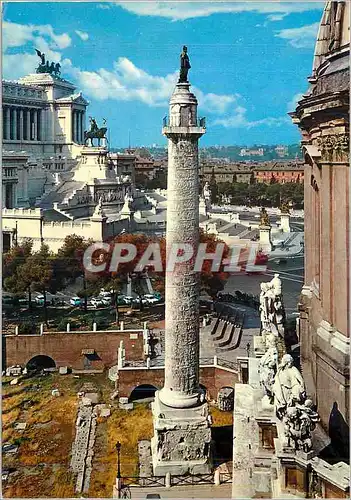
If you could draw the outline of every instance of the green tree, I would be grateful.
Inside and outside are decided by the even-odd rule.
[[[2,273],[3,280],[12,276],[16,273],[18,266],[22,265],[32,253],[33,245],[33,241],[30,239],[26,239],[21,245],[17,245],[11,248],[8,252],[4,254],[3,259],[3,275]],[[9,291],[9,290],[5,287]]]
[[[86,272],[83,265],[83,258],[85,250],[94,242],[92,240],[88,240],[78,235],[73,234],[67,236],[62,247],[58,251],[57,255],[54,260],[54,264],[56,272],[55,275],[59,277],[62,285],[64,281],[74,282],[81,275],[83,282],[83,289],[82,296],[84,299],[84,305],[85,313],[87,310],[87,302],[90,291],[87,283]]]

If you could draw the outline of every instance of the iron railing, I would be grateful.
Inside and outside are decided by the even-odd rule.
[[[198,119],[197,118],[196,122],[187,126],[197,127],[206,128],[206,118],[204,117],[202,117]],[[165,116],[163,119],[163,127],[169,127],[170,125],[170,121],[168,116]],[[178,125],[181,126],[183,125]]]
[[[239,368],[239,366],[237,362],[226,360],[222,358],[217,358],[217,364],[219,367],[228,368],[237,371]]]
[[[139,476],[129,476],[127,477],[122,477],[122,486],[121,490],[130,488],[131,487],[166,487],[166,480],[165,476],[149,476],[145,477]],[[208,474],[197,474],[175,475],[171,475],[171,486],[184,486],[188,485],[215,484],[213,472]],[[220,483],[232,483],[232,474],[228,472],[226,473],[220,473]]]
[[[127,477],[122,477],[122,488],[127,486],[132,487],[165,487],[165,476],[153,476],[149,477],[133,476]]]
[[[174,486],[197,485],[202,484],[214,484],[214,475],[212,474],[192,474],[190,475],[176,476],[172,476],[171,479],[171,485]]]
[[[209,358],[200,358],[199,363],[201,367],[212,366],[216,365],[220,368],[228,368],[235,371],[238,371],[239,367],[238,363],[234,361],[230,361],[222,358],[214,357]],[[126,361],[123,368],[146,368],[148,363],[144,360],[130,360]],[[155,367],[164,368],[165,364],[164,358],[157,358],[155,359],[150,359],[150,367]]]

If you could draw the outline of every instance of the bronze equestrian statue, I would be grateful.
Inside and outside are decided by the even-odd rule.
[[[99,128],[96,122],[95,118],[90,117],[89,119],[90,123],[90,130],[84,132],[84,141],[86,146],[89,139],[91,140],[91,146],[94,147],[93,139],[98,139],[98,146],[100,146],[100,140],[103,139],[107,139],[106,137],[107,127],[105,127]],[[103,125],[105,125],[107,120],[103,119]]]

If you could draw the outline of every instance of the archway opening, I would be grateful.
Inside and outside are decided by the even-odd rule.
[[[143,384],[134,388],[132,392],[131,393],[129,400],[132,401],[150,399],[154,399],[155,393],[158,389],[154,386],[149,384]]]
[[[28,370],[40,370],[46,368],[55,368],[56,366],[55,361],[50,357],[46,355],[39,355],[35,356],[29,360],[26,366]]]

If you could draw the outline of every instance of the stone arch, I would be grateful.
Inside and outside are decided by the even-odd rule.
[[[139,399],[154,398],[155,393],[158,389],[157,387],[151,384],[142,384],[135,387],[134,388],[131,393],[129,399],[131,402]]]
[[[56,363],[55,362],[50,356],[46,355],[36,355],[29,360],[26,365],[27,370],[28,369],[39,369],[50,368],[54,368],[56,367]]]

